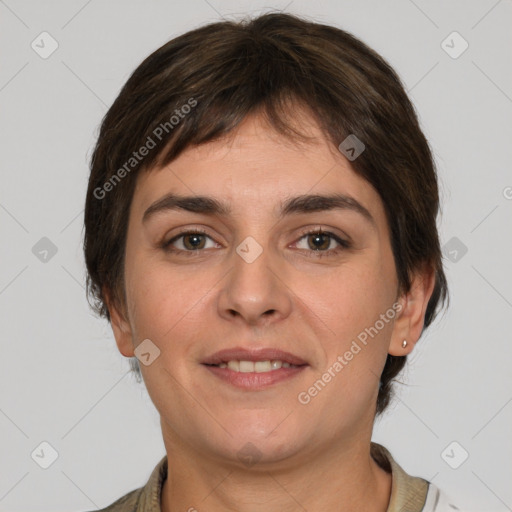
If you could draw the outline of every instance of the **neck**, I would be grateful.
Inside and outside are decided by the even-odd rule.
[[[215,460],[195,451],[181,448],[177,450],[166,444],[168,459],[168,476],[163,485],[161,502],[162,512],[195,511],[207,510],[211,512],[250,512],[264,505],[266,510],[285,512],[304,510],[311,512],[329,511],[344,512],[363,509],[367,512],[386,512],[391,494],[391,475],[379,466],[370,455],[370,443],[366,441],[341,447],[331,447],[323,452],[304,457],[297,455],[294,461],[287,460],[286,464],[276,463],[259,463],[251,468],[242,468],[238,465]]]

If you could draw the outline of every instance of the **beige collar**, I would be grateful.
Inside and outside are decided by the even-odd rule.
[[[392,487],[389,505],[386,512],[399,512],[403,511],[414,512],[421,512],[425,503],[429,485],[428,481],[422,478],[409,475],[402,468],[393,458],[390,452],[383,446],[377,443],[371,442],[371,455],[380,466],[388,472],[392,472]]]

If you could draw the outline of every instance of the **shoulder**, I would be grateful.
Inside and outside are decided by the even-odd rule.
[[[143,511],[160,512],[160,498],[162,486],[167,476],[167,454],[156,464],[147,482],[144,486],[134,490],[121,497],[106,507],[93,512],[132,512]]]
[[[410,475],[401,467],[393,457],[387,448],[377,443],[371,442],[371,455],[381,467],[392,474],[392,484],[390,500],[387,512],[407,511],[422,512],[472,512],[457,505],[446,493],[431,482],[423,478]]]
[[[93,512],[136,512],[137,507],[139,500],[140,495],[143,489],[144,488],[140,488],[132,491],[121,497],[106,507],[99,510]]]
[[[456,505],[450,497],[443,491],[430,481],[429,483],[428,490],[424,506],[421,512],[471,512]]]

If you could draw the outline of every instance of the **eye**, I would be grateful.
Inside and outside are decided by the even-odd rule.
[[[351,244],[333,233],[319,229],[311,230],[305,233],[301,236],[300,240],[305,239],[305,243],[306,247],[298,247],[299,248],[316,253],[314,257],[320,257],[334,255],[344,249],[350,248]],[[333,244],[338,244],[338,247],[332,248]],[[296,245],[298,246],[300,242],[296,242]]]
[[[169,252],[193,253],[206,248],[211,248],[216,246],[216,244],[203,230],[195,230],[191,231],[185,231],[179,234],[168,241],[164,241],[161,245],[163,249]],[[209,247],[206,247],[206,238],[213,242],[213,246]]]
[[[314,253],[315,257],[331,256],[336,254],[344,249],[350,248],[352,244],[333,233],[318,228],[303,233],[298,242],[294,242],[296,246],[300,244],[300,240],[305,239],[306,247],[298,247],[299,249],[308,251]],[[169,240],[161,243],[161,248],[168,252],[190,255],[200,252],[202,249],[213,248],[219,245],[204,231],[198,229],[182,232]],[[213,245],[207,247],[207,240],[211,241]],[[331,247],[338,243],[338,247]]]

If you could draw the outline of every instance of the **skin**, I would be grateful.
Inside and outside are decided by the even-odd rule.
[[[405,355],[411,352],[421,333],[425,311],[434,286],[434,274],[427,270],[416,273],[410,293],[400,296],[386,217],[380,196],[370,184],[355,174],[345,156],[331,146],[311,119],[301,118],[300,130],[316,137],[314,141],[298,145],[272,131],[258,114],[247,118],[230,137],[186,150],[169,165],[139,176],[130,211],[125,260],[126,305],[117,306],[108,300],[117,347],[125,357],[134,357],[134,348],[145,339],[150,339],[162,352],[149,366],[140,365],[149,395],[160,414],[163,438],[169,461],[169,472],[162,491],[162,511],[256,511],[355,511],[386,512],[391,492],[391,475],[378,466],[369,454],[379,379],[388,354]],[[220,349],[235,347],[276,347],[300,356],[309,366],[293,378],[257,392],[238,389],[222,381],[200,364],[202,360]],[[301,194],[330,194],[336,192],[350,195],[366,206],[375,220],[374,226],[355,211],[335,210],[294,214],[279,220],[276,213],[282,200]],[[402,310],[307,404],[301,404],[296,396],[311,387],[360,334],[398,301]],[[180,210],[161,212],[143,224],[142,214],[153,202],[170,192],[188,195],[207,195],[228,202],[233,212],[225,218]],[[175,249],[190,250],[191,256],[167,252],[158,245],[177,236],[181,229],[205,228],[207,236],[199,239],[201,251],[192,251],[194,240],[180,238],[174,242]],[[255,239],[264,252],[249,264],[235,250],[248,235]],[[303,233],[316,227],[353,241],[351,248],[332,251],[340,245],[331,237],[317,242]],[[261,458],[251,467],[238,459],[237,454],[250,441]],[[318,245],[331,254],[318,259]]]

